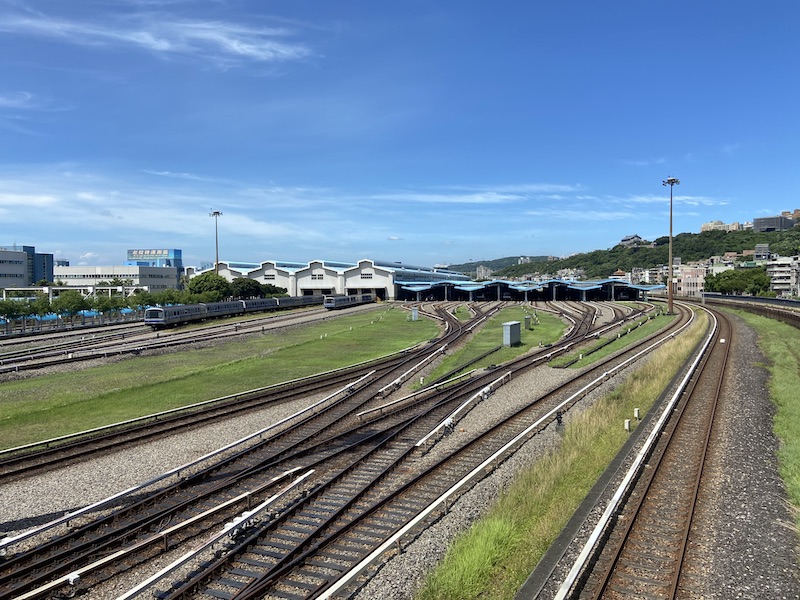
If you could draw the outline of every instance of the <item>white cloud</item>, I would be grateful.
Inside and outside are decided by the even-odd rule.
[[[170,19],[161,14],[142,13],[124,21],[96,23],[50,17],[39,14],[20,16],[0,15],[0,31],[14,35],[27,35],[50,38],[77,45],[88,46],[113,46],[130,47],[167,55],[181,55],[202,58],[226,67],[241,62],[281,62],[301,59],[310,55],[310,51],[303,43],[286,41],[292,32],[285,28],[260,27],[220,21],[210,21]]]
[[[54,196],[45,194],[13,193],[0,193],[0,206],[7,207],[40,208],[50,207],[56,204],[59,200]]]

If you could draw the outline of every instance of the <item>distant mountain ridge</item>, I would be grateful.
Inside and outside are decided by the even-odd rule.
[[[449,269],[474,275],[478,266],[483,265],[492,269],[494,278],[519,277],[530,274],[554,273],[561,269],[584,269],[587,278],[595,279],[608,277],[617,270],[629,271],[635,268],[650,268],[668,264],[668,235],[655,240],[651,248],[649,244],[630,247],[617,245],[610,249],[577,254],[561,259],[552,260],[545,256],[531,257],[530,263],[518,264],[519,257],[510,257],[487,261],[472,262],[461,265],[449,265]],[[800,254],[800,228],[796,227],[792,230],[783,232],[723,231],[711,231],[699,233],[682,233],[673,237],[673,255],[684,263],[707,259],[713,256],[721,256],[727,252],[735,252],[739,254],[746,250],[754,250],[756,244],[769,244],[770,253],[788,256]]]
[[[528,259],[532,262],[545,262],[551,257],[545,256],[521,256],[517,256],[507,257],[484,261],[478,261],[460,264],[448,265],[446,269],[467,274],[475,274],[479,266],[484,266],[495,271],[518,265],[520,258]]]

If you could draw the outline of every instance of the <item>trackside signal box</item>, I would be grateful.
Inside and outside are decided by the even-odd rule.
[[[518,321],[509,322],[503,323],[503,346],[516,346],[521,344],[521,323]]]

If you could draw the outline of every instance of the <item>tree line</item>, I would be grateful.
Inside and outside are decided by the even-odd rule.
[[[495,273],[497,277],[512,276],[519,277],[530,274],[553,274],[562,269],[581,269],[588,278],[606,278],[617,270],[630,271],[636,268],[654,268],[668,263],[668,236],[662,236],[651,242],[645,241],[634,247],[617,245],[610,249],[577,254],[563,259],[532,262],[507,267]],[[756,244],[769,244],[770,253],[785,256],[800,255],[800,228],[796,227],[786,232],[723,231],[711,231],[699,233],[682,233],[673,237],[673,256],[681,258],[684,263],[708,259],[713,256],[721,256],[728,252],[735,252],[741,255],[746,250],[754,250]]]
[[[138,290],[129,296],[115,295],[103,295],[84,297],[78,290],[69,290],[63,291],[51,301],[47,295],[38,292],[34,297],[14,298],[0,301],[0,317],[7,322],[29,319],[54,314],[71,320],[81,312],[93,310],[106,316],[117,317],[126,309],[140,311],[149,306],[159,306],[215,302],[227,299],[249,299],[288,296],[285,288],[267,284],[262,284],[252,279],[241,277],[229,282],[223,277],[212,273],[206,273],[188,281],[183,290],[169,289],[153,293],[142,290]]]

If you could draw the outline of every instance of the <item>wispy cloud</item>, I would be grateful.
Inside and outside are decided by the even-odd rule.
[[[218,183],[234,183],[232,181],[218,178],[214,178],[183,172],[159,171],[147,169],[143,169],[142,172],[151,175],[168,178],[201,182]]]
[[[223,21],[171,19],[162,14],[142,13],[123,19],[109,20],[97,23],[46,16],[38,12],[21,15],[0,15],[0,31],[12,35],[24,35],[48,38],[76,45],[129,47],[164,55],[180,55],[201,58],[223,66],[230,66],[240,62],[274,63],[302,59],[310,54],[309,48],[302,43],[287,41],[294,33],[285,27],[259,27]]]
[[[581,210],[577,208],[568,208],[564,209],[554,208],[544,208],[526,211],[525,214],[530,216],[543,217],[555,219],[575,221],[609,221],[624,220],[641,219],[642,215],[632,211],[590,210]]]
[[[20,207],[29,208],[46,208],[55,205],[58,201],[57,196],[31,193],[0,193],[0,208],[16,208]]]
[[[729,204],[729,201],[724,199],[700,196],[677,195],[673,195],[673,204],[682,204],[696,206],[723,206]],[[669,201],[669,195],[637,195],[621,198],[609,198],[610,202],[633,204],[661,204]]]
[[[24,109],[35,108],[36,104],[33,95],[27,92],[21,91],[11,92],[0,93],[0,108],[13,109]]]
[[[373,200],[437,204],[503,204],[522,200],[525,196],[510,194],[505,194],[494,192],[490,192],[463,194],[435,194],[420,192],[422,193],[401,193],[393,194],[389,193],[372,196]]]
[[[624,159],[621,161],[624,165],[636,167],[645,167],[649,166],[665,164],[667,159],[661,158],[656,158],[654,159]]]
[[[585,189],[581,184],[562,184],[540,183],[525,183],[523,184],[501,184],[489,185],[489,184],[469,186],[443,186],[439,189],[457,190],[488,191],[499,193],[519,194],[521,195],[534,194],[563,193],[579,192]]]

